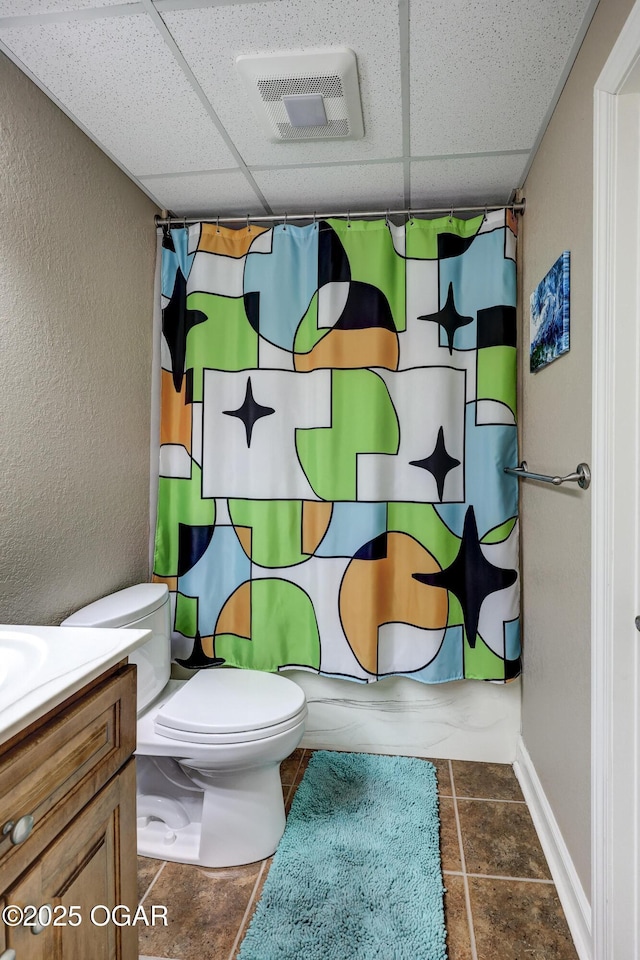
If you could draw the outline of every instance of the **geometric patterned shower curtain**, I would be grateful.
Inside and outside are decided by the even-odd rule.
[[[515,271],[516,219],[504,210],[471,219],[412,220],[399,227],[385,220],[327,219],[303,226],[248,227],[236,230],[205,222],[165,233],[162,254],[162,413],[154,579],[168,584],[172,596],[174,657],[194,668],[215,662],[269,671],[297,668],[367,683],[394,674],[434,683],[465,678],[506,681],[520,673],[517,478],[505,474],[502,467],[517,464]]]

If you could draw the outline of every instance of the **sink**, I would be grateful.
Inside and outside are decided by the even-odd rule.
[[[33,685],[34,676],[42,670],[47,657],[48,647],[44,639],[35,634],[8,629],[0,629],[0,707],[5,706],[14,701]]]
[[[63,700],[107,668],[123,659],[134,649],[149,638],[149,631],[144,630],[14,625],[0,624],[0,743],[5,740],[23,726]]]

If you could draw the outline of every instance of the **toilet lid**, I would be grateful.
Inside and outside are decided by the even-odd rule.
[[[305,695],[300,686],[282,676],[258,671],[223,668],[202,670],[189,680],[158,710],[154,724],[157,733],[172,737],[176,731],[217,736],[261,730],[281,724],[299,714],[305,708]]]

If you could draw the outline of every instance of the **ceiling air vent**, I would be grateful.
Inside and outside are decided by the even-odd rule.
[[[347,48],[336,48],[330,50],[296,54],[239,55],[236,60],[237,69],[247,89],[251,103],[261,122],[266,136],[274,142],[329,139],[358,139],[364,135],[355,53]]]

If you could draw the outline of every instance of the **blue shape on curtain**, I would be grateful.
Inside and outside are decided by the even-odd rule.
[[[269,342],[285,350],[293,351],[295,333],[318,287],[318,232],[317,225],[312,224],[305,227],[276,226],[273,231],[272,251],[268,254],[251,253],[247,255],[244,277],[244,294],[259,292],[259,334]]]
[[[387,506],[385,502],[336,502],[333,506],[331,521],[323,539],[314,554],[321,557],[338,557],[353,558],[364,545],[386,531]]]
[[[516,516],[518,511],[518,479],[504,473],[504,465],[517,463],[517,429],[515,425],[475,425],[476,403],[467,403],[466,408],[465,423],[465,503],[434,504],[435,508],[444,522],[457,536],[461,537],[468,505],[474,506],[478,532],[481,539],[491,530],[502,523],[508,518]]]
[[[519,658],[521,651],[521,630],[520,619],[504,622],[505,650],[505,659],[514,661]]]
[[[175,282],[176,273],[179,266],[185,278],[188,279],[194,257],[194,254],[188,254],[188,229],[182,228],[171,228],[171,239],[174,249],[163,249],[161,276],[161,293],[167,298],[171,297]]]
[[[457,679],[463,675],[463,640],[462,625],[447,627],[442,644],[437,655],[430,663],[420,670],[410,673],[405,673],[400,675],[429,683],[436,683],[445,682],[453,679]]]
[[[455,348],[463,350],[475,349],[477,340],[476,317],[477,311],[500,304],[516,306],[516,264],[503,256],[504,230],[497,230],[492,232],[478,235],[467,251],[462,256],[441,261],[439,265],[440,277],[440,306],[445,307],[449,283],[453,283],[454,300],[457,311],[462,315],[474,317],[473,323],[456,331]],[[440,345],[447,346],[446,332],[440,331]]]
[[[218,617],[225,602],[238,586],[250,579],[251,563],[244,551],[232,526],[216,526],[209,546],[199,561],[185,574],[178,579],[178,591],[187,596],[198,597],[198,631],[203,636],[210,636],[214,634]]]

